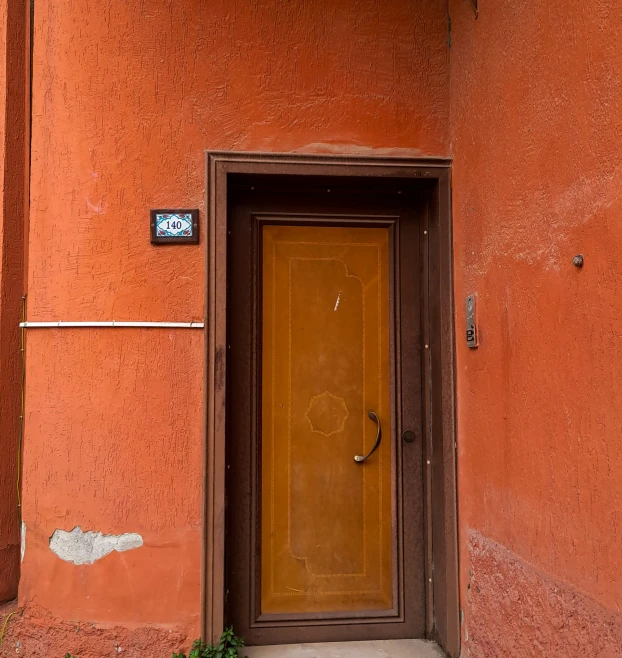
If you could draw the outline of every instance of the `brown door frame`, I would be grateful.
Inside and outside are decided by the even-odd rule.
[[[427,636],[440,644],[451,658],[460,654],[456,478],[455,387],[450,167],[450,160],[438,158],[388,158],[233,152],[206,152],[206,253],[205,408],[204,535],[202,593],[202,636],[211,639],[221,634],[224,616],[225,549],[225,480],[226,400],[228,175],[235,174],[397,178],[427,181],[430,197],[428,224],[428,248],[424,252],[427,299],[423,300],[424,328],[423,340],[428,347],[424,367],[424,392],[427,469],[425,475],[428,589],[427,596]]]

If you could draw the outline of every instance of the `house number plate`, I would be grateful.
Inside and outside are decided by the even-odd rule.
[[[199,226],[198,222],[199,210],[162,209],[157,210],[152,210],[150,215],[151,225],[151,243],[199,243],[198,232]]]

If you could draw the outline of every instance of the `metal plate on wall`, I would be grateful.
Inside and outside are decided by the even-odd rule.
[[[197,244],[199,241],[199,211],[196,209],[159,209],[155,210],[151,210],[150,217],[151,243],[166,243],[170,244],[181,243],[190,243]]]
[[[467,347],[472,348],[476,348],[478,345],[478,339],[476,321],[476,295],[473,294],[466,297],[466,339]]]

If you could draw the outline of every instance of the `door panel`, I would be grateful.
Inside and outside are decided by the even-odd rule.
[[[378,181],[356,186],[345,180],[273,179],[239,179],[229,195],[226,447],[226,619],[249,645],[420,637],[425,635],[425,555],[421,389],[421,239],[427,209],[420,194],[401,182]],[[380,447],[364,463],[356,463],[353,456],[366,454],[376,442],[376,425],[368,414],[373,410],[383,427]],[[409,444],[400,440],[404,429],[413,429],[417,439]]]
[[[261,613],[326,613],[357,610],[392,611],[394,604],[392,565],[395,525],[392,521],[392,495],[395,489],[391,465],[391,428],[389,350],[389,228],[278,226],[264,225],[263,232],[262,467]],[[373,410],[382,425],[385,440],[368,460],[358,464],[353,456],[367,454],[376,441],[377,425],[367,414]]]

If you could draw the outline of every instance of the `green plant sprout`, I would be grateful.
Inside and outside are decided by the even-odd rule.
[[[243,639],[236,636],[231,626],[223,632],[219,641],[215,647],[211,641],[207,646],[202,640],[195,640],[192,646],[189,656],[187,657],[185,653],[173,653],[172,658],[248,658],[240,656],[239,651],[244,645]]]

